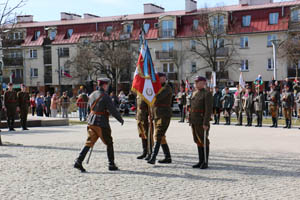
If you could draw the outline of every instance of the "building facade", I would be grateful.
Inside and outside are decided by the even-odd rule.
[[[264,81],[270,81],[274,76],[274,63],[277,68],[276,75],[278,80],[283,80],[287,77],[295,77],[296,66],[291,66],[284,56],[277,56],[274,62],[273,44],[286,40],[291,31],[298,31],[300,1],[291,1],[275,3],[271,0],[240,0],[238,5],[198,9],[196,0],[185,0],[185,10],[179,11],[166,11],[161,7],[151,4],[144,4],[144,14],[139,14],[108,17],[100,17],[89,14],[79,15],[67,13],[61,13],[61,21],[35,22],[31,15],[17,17],[18,23],[2,37],[3,55],[3,83],[13,82],[17,88],[21,83],[25,83],[32,90],[57,92],[61,90],[66,90],[76,93],[78,86],[86,83],[83,78],[72,77],[72,70],[66,63],[76,57],[78,50],[78,44],[84,41],[91,42],[95,41],[95,36],[108,33],[112,30],[117,31],[120,40],[129,39],[138,47],[140,30],[143,25],[148,40],[156,70],[167,73],[168,79],[176,84],[183,80],[188,79],[192,82],[193,78],[198,75],[206,76],[209,80],[213,70],[206,60],[203,55],[211,56],[207,52],[214,52],[214,63],[218,81],[224,85],[232,86],[239,80],[240,72],[243,72],[244,81],[251,82],[260,74]],[[209,26],[217,27],[217,32],[222,30],[222,37],[214,41],[212,34],[208,37],[204,34],[203,18],[198,16],[206,15]],[[231,63],[228,67],[228,57],[231,51]],[[203,45],[206,39],[207,46]],[[119,28],[113,30],[113,26]],[[213,47],[218,48],[213,51]]]

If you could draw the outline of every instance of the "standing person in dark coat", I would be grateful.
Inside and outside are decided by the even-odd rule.
[[[293,94],[290,90],[290,85],[286,83],[284,87],[284,91],[285,90],[282,95],[282,104],[284,116],[286,120],[286,126],[282,128],[291,128],[292,120],[292,109],[294,105],[294,98]]]
[[[221,101],[223,106],[225,121],[226,122],[225,125],[230,125],[231,123],[231,112],[233,104],[233,100],[234,101],[232,96],[229,91],[229,89],[227,86],[225,89],[225,93],[221,99]]]
[[[26,90],[26,86],[23,84],[21,84],[21,91],[17,93],[18,100],[18,104],[20,108],[20,113],[21,125],[23,130],[30,130],[27,127],[27,120],[28,112],[30,104],[30,99],[29,94]]]
[[[256,95],[253,99],[254,104],[254,108],[257,118],[257,123],[256,127],[262,127],[263,113],[263,112],[265,109],[265,97],[263,93],[263,92],[260,91],[260,87],[258,84],[256,87]]]
[[[89,100],[89,105],[91,109],[91,113],[88,117],[88,137],[85,144],[78,157],[75,161],[74,168],[76,168],[82,172],[86,171],[82,165],[82,163],[86,156],[90,148],[92,148],[99,138],[100,138],[107,147],[107,155],[109,163],[108,170],[118,170],[118,168],[115,164],[114,160],[114,156],[113,139],[111,135],[111,129],[109,123],[109,114],[111,114],[123,125],[124,121],[121,116],[119,112],[118,112],[113,104],[111,99],[107,93],[106,93],[109,87],[109,79],[104,78],[99,80],[99,90],[95,91],[90,95]]]
[[[244,100],[244,108],[247,118],[247,125],[245,126],[252,126],[253,116],[253,95],[251,86],[247,86],[246,89],[246,93],[245,93],[243,98]]]
[[[7,124],[10,132],[11,131],[15,131],[14,127],[14,123],[16,114],[17,111],[18,113],[19,109],[17,101],[17,94],[14,90],[13,92],[13,84],[11,83],[8,84],[8,89],[4,94],[4,105],[3,109],[7,112]]]
[[[47,91],[47,95],[48,96],[44,97],[45,109],[45,113],[46,117],[50,117],[51,113],[50,106],[51,108],[51,98],[52,98],[49,91],[48,93]]]
[[[220,115],[222,107],[221,102],[222,94],[220,90],[219,92],[219,87],[216,86],[215,89],[215,93],[213,97],[213,106],[214,120],[215,120],[214,124],[219,124],[220,119]]]

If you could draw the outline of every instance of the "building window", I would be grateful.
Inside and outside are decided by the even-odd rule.
[[[148,23],[146,24],[144,24],[144,30],[146,34],[148,33],[150,26],[150,24]]]
[[[50,41],[51,40],[55,40],[56,35],[56,31],[55,30],[51,30],[49,34]]]
[[[164,63],[163,66],[163,72],[166,73],[173,73],[174,71],[174,64],[172,63]]]
[[[196,50],[196,41],[195,40],[191,40],[190,42],[190,46],[191,50]]]
[[[34,36],[34,40],[37,40],[40,36],[41,32],[39,31],[35,31]]]
[[[106,29],[106,34],[109,35],[113,32],[112,31],[113,27],[111,26],[107,26]]]
[[[278,24],[279,13],[270,13],[269,16],[269,24],[271,25]]]
[[[250,26],[251,22],[251,15],[246,15],[248,16],[243,16],[242,19],[242,25],[243,27],[247,27]]]
[[[267,70],[273,70],[274,66],[273,60],[274,59],[270,58],[268,60]]]
[[[268,35],[268,37],[267,46],[270,47],[272,46],[272,40],[277,40],[277,35]]]
[[[30,58],[37,58],[37,50],[35,49],[31,49],[30,52],[30,56],[29,54]]]
[[[241,66],[240,70],[243,71],[249,71],[249,67],[248,60],[241,60]]]
[[[13,32],[15,33],[10,33],[8,37],[10,38],[8,39],[15,40],[22,40],[23,38],[23,33],[21,32]]]
[[[162,21],[162,37],[172,37],[176,36],[174,34],[174,27],[173,23],[174,25],[173,21]]]
[[[59,50],[59,56],[62,57],[69,57],[69,48],[59,48],[58,52]]]
[[[298,22],[299,20],[299,10],[293,10],[291,13],[291,21],[294,22]]]
[[[73,29],[68,29],[66,35],[66,39],[70,39],[73,33]]]
[[[31,74],[31,77],[38,77],[38,68],[31,68],[31,72],[30,70]]]
[[[198,29],[199,21],[200,20],[194,19],[193,22],[193,30],[197,30]]]
[[[165,52],[169,52],[174,50],[174,42],[163,42],[162,45],[162,50]]]
[[[213,30],[224,31],[224,15],[219,15],[221,14],[214,16],[213,16],[212,20],[212,24],[211,24],[213,28]]]
[[[223,61],[217,61],[217,70],[218,72],[223,71],[224,71],[225,62]]]
[[[240,48],[248,48],[249,44],[248,37],[246,36],[242,37],[240,39]]]
[[[131,24],[127,24],[125,28],[126,28],[125,32],[126,30],[126,33],[131,33],[132,31],[132,25]]]
[[[211,48],[224,48],[225,44],[225,40],[222,38],[218,39],[219,40],[215,39],[214,39],[211,44],[212,45]]]
[[[196,73],[197,69],[197,67],[196,62],[192,62],[191,67],[191,73]]]

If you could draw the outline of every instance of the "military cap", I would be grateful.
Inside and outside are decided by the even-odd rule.
[[[100,78],[97,80],[99,83],[100,84],[108,84],[110,81],[110,79],[106,78]]]
[[[8,82],[8,86],[13,86],[13,83],[10,82],[9,84]]]
[[[159,77],[166,77],[166,74],[162,72],[159,72],[157,73]]]
[[[195,79],[195,82],[201,81],[205,81],[206,83],[206,78],[201,76],[197,76]]]

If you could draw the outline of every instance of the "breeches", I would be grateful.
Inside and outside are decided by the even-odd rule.
[[[166,137],[167,136],[165,136],[170,123],[170,118],[159,118],[155,119],[155,139],[156,141],[161,143],[162,144],[167,144]]]
[[[139,137],[143,139],[147,139],[148,134],[149,124],[148,120],[138,120],[137,123],[139,135]]]
[[[285,118],[290,120],[292,117],[292,108],[283,108],[284,118],[285,116]]]
[[[270,111],[272,118],[277,118],[278,116],[278,106],[274,105],[270,105]]]
[[[113,144],[113,140],[111,134],[111,129],[109,128],[102,128],[98,126],[90,125],[89,124],[87,128],[88,136],[88,137],[86,141],[86,146],[91,147],[93,147],[96,142],[97,142],[98,138],[100,138],[104,144],[108,146]]]
[[[194,142],[198,145],[196,146],[204,147],[205,145],[204,140],[206,139],[206,145],[209,146],[210,142],[208,138],[209,134],[209,128],[207,131],[206,138],[205,137],[203,126],[204,125],[192,125],[192,131]]]

